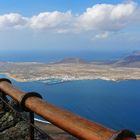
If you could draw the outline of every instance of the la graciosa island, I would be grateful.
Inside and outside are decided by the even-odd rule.
[[[92,61],[88,62],[88,61],[77,58],[68,58],[52,63],[44,64],[46,63],[28,62],[0,62],[0,73],[8,76],[18,81],[26,82],[29,81],[36,81],[51,80],[55,82],[60,81],[84,80],[96,80],[94,79],[111,80],[115,81],[124,80],[139,80],[140,78],[140,51],[135,51],[130,55],[123,58],[117,60],[99,61]]]

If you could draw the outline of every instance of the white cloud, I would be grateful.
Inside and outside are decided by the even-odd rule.
[[[95,37],[95,38],[100,39],[105,39],[109,37],[109,32],[102,32],[104,33],[97,34]]]
[[[22,27],[26,25],[28,21],[28,18],[26,17],[21,16],[20,14],[15,13],[11,13],[9,14],[1,15],[0,18],[0,29],[4,29],[7,28],[5,29],[10,28],[17,28]]]
[[[80,24],[79,29],[82,30],[92,30],[109,31],[116,31],[120,30],[128,25],[136,14],[137,10],[137,4],[133,2],[128,2],[130,3],[125,3],[116,5],[110,4],[99,4],[95,5],[91,8],[88,8],[86,11],[86,12],[79,16],[78,21],[78,26]]]
[[[70,11],[64,13],[56,11],[53,12],[48,12],[40,13],[39,15],[35,16],[33,16],[30,20],[30,27],[34,29],[51,29],[49,28],[53,29],[57,28],[58,29],[63,28],[60,30],[65,30],[66,27],[66,29],[69,28],[71,22],[73,22],[73,20],[71,12],[68,12]]]
[[[110,32],[114,32],[119,31],[125,28],[130,25],[132,26],[131,23],[137,22],[139,25],[140,23],[139,19],[140,15],[140,6],[135,3],[131,1],[132,2],[117,4],[97,4],[92,7],[87,9],[85,12],[80,15],[75,15],[70,12],[71,11],[63,12],[56,11],[50,12],[44,12],[34,16],[30,17],[25,17],[21,15],[16,13],[12,13],[3,15],[0,16],[0,29],[24,27],[29,28],[33,30],[37,30],[54,31],[58,33],[75,32],[84,32],[89,31],[97,33],[96,38],[107,38]]]

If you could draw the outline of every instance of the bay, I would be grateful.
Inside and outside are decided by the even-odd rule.
[[[28,82],[19,82],[12,80],[13,84],[19,88],[27,92],[31,91],[35,91],[40,93],[46,101],[56,105],[60,107],[84,117],[90,120],[101,124],[107,127],[117,130],[123,129],[125,128],[130,129],[134,131],[138,134],[140,134],[140,126],[139,122],[140,114],[140,80],[132,80],[115,82],[115,81],[93,80],[88,80],[72,81],[54,84],[48,84],[40,81]],[[4,77],[6,76],[2,75],[0,77]]]

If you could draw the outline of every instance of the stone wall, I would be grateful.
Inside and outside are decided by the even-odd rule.
[[[16,113],[13,111],[0,100],[0,140],[29,140],[29,124],[25,121],[26,120],[29,121],[28,120],[29,116],[28,118],[28,113],[24,112],[20,110],[17,103],[12,100],[13,101],[9,101],[6,97],[5,100],[5,101],[10,104],[13,108],[19,112],[20,113]],[[0,97],[2,97],[2,95],[0,92]],[[24,118],[25,120],[23,120],[22,118]]]

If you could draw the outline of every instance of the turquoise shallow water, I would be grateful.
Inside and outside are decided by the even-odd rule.
[[[25,82],[25,83],[13,81],[14,82],[12,83],[26,91],[36,91],[40,93],[46,101],[50,102],[58,106],[73,112],[93,121],[100,123],[110,128],[116,129],[118,130],[123,128],[127,128],[131,129],[137,133],[140,134],[140,118],[140,81],[138,80],[133,80],[117,82],[100,80],[84,80],[82,81],[75,81],[67,82],[56,84],[48,84],[40,82]],[[3,77],[3,75],[0,76]]]

